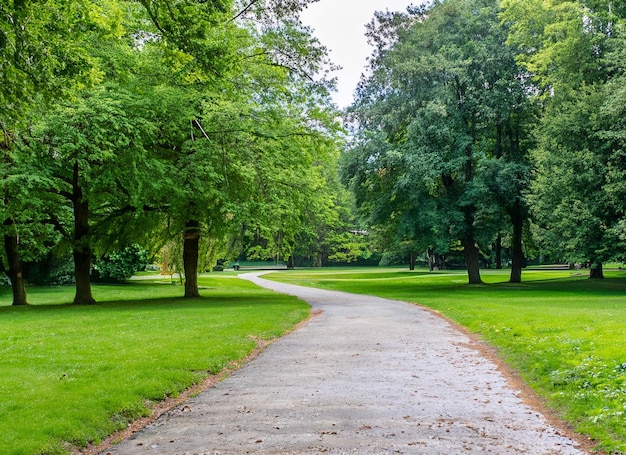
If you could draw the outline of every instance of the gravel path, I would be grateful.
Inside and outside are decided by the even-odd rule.
[[[292,286],[264,280],[253,273],[242,276],[264,287],[297,296],[310,303],[316,316],[298,330],[278,340],[243,368],[215,386],[161,416],[158,420],[131,438],[101,453],[121,455],[142,454],[190,455],[263,454],[479,454],[581,455],[586,453],[547,421],[545,417],[525,404],[495,365],[472,347],[469,338],[452,327],[448,322],[416,306],[378,298]]]

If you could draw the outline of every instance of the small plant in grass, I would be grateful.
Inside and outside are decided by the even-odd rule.
[[[114,251],[107,254],[96,261],[94,265],[92,274],[94,281],[109,282],[122,282],[129,279],[137,272],[145,269],[149,262],[148,252],[138,245],[131,245],[120,251]]]

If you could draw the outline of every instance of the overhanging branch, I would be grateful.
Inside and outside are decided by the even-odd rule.
[[[247,11],[249,11],[254,4],[257,3],[258,0],[252,0],[247,6],[236,15],[227,22],[232,22],[236,20],[240,17],[244,15]]]

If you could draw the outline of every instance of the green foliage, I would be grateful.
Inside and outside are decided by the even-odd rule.
[[[611,6],[605,1],[596,2],[537,0],[502,0],[501,5],[503,12],[501,18],[510,25],[511,29],[507,42],[519,50],[517,58],[526,67],[537,83],[547,93],[560,93],[588,83],[594,83],[606,76],[605,53],[608,39],[613,30],[615,17],[610,17]]]
[[[116,251],[108,253],[96,261],[93,266],[93,273],[98,281],[107,282],[122,282],[132,277],[136,272],[144,270],[149,263],[149,256],[147,251],[135,244],[127,247],[120,251]]]
[[[31,2],[8,0],[0,4],[0,80],[0,120],[4,141],[10,140],[25,111],[31,108],[43,98],[48,99],[70,92],[77,84],[90,84],[97,76],[93,70],[93,64],[86,46],[90,35],[99,33],[98,26],[93,19],[97,6],[92,2],[80,0],[76,1],[54,0],[43,2]]]
[[[430,8],[413,10],[401,21],[397,16],[383,17],[378,30],[373,26],[370,34],[395,37],[391,44],[383,40],[372,61],[372,75],[362,80],[351,112],[360,128],[342,163],[344,179],[356,193],[357,201],[370,228],[391,225],[396,245],[412,240],[419,252],[434,247],[442,254],[456,241],[463,242],[471,282],[477,270],[476,242],[488,243],[505,227],[501,220],[504,215],[516,219],[518,231],[524,212],[522,192],[527,184],[528,169],[525,145],[520,139],[530,116],[525,83],[521,68],[516,65],[513,52],[505,46],[507,29],[499,24],[497,5],[488,1],[451,0],[433,3]]]
[[[403,246],[410,244],[419,252],[430,248],[441,255],[460,240],[465,250],[476,242],[484,250],[497,239],[504,239],[511,244],[513,264],[511,280],[515,281],[523,263],[522,239],[525,231],[539,234],[535,239],[525,238],[527,253],[533,244],[555,260],[600,263],[624,257],[625,188],[623,90],[626,59],[624,53],[624,7],[605,1],[504,0],[497,4],[488,1],[444,0],[400,14],[377,14],[367,33],[376,48],[371,60],[371,74],[360,82],[355,103],[350,110],[357,127],[355,138],[341,160],[343,181],[354,191],[361,215],[370,232],[384,232],[384,247],[390,255],[402,255]],[[524,220],[533,215],[533,228]]]
[[[518,59],[534,78],[545,111],[535,133],[538,140],[533,155],[536,171],[531,198],[533,213],[540,230],[539,240],[543,250],[558,260],[599,264],[605,261],[623,258],[625,254],[623,236],[625,210],[623,185],[626,166],[624,161],[623,86],[626,63],[623,52],[625,9],[603,1],[585,2],[573,1],[567,2],[506,0],[502,2],[502,19],[511,26],[508,42],[521,50]]]
[[[38,286],[61,285],[70,285],[75,283],[74,268],[72,258],[68,255],[62,255],[58,257],[51,251],[47,256],[36,261],[25,265],[25,273],[27,281],[30,285]]]
[[[207,6],[185,5],[168,13],[159,2],[142,2],[159,31],[169,39],[147,43],[146,48],[153,63],[143,69],[156,83],[149,90],[160,130],[157,140],[156,156],[166,169],[162,202],[168,217],[165,236],[171,238],[197,224],[194,236],[200,236],[200,244],[209,245],[211,259],[215,261],[218,252],[227,251],[227,238],[236,237],[242,226],[253,225],[262,230],[270,243],[262,255],[288,257],[293,250],[295,238],[302,226],[304,209],[325,189],[320,171],[337,149],[334,140],[338,129],[325,82],[313,82],[308,76],[324,65],[325,51],[296,20],[297,12],[306,2],[265,3],[262,8],[253,2],[242,10],[235,21],[221,21],[230,11],[223,3]],[[209,27],[200,20],[197,34],[176,27],[181,18],[192,20],[204,8],[214,8],[216,20]],[[181,258],[186,269],[192,263]],[[186,275],[195,273],[192,269],[184,271]],[[218,54],[213,53],[221,45]]]
[[[199,2],[191,1],[184,1],[173,4],[167,0],[140,0],[152,25],[157,30],[160,37],[159,41],[172,59],[186,59],[187,68],[180,68],[186,75],[189,81],[197,82],[208,77],[213,78],[220,78],[226,76],[225,70],[230,64],[237,47],[231,47],[235,36],[231,34],[236,31],[235,25],[230,21],[233,2],[232,0],[216,0]]]
[[[372,256],[366,236],[354,231],[348,232],[336,233],[329,238],[330,245],[329,250],[333,253],[328,256],[328,260],[332,263],[351,263],[356,262],[362,259],[367,260]]]
[[[602,226],[608,202],[598,191],[604,179],[604,169],[602,157],[603,141],[598,136],[590,133],[591,119],[596,116],[602,102],[600,94],[597,90],[591,89],[583,93],[579,93],[578,97],[557,107],[558,111],[550,111],[550,115],[545,117],[539,149],[534,153],[537,166],[537,176],[533,184],[536,201],[534,206],[539,223],[547,229],[545,240],[548,245],[561,252],[560,259],[572,262],[584,262],[598,255],[604,243]]]
[[[191,385],[246,357],[255,347],[255,338],[268,340],[283,334],[308,315],[309,307],[292,297],[275,295],[242,280],[201,278],[201,284],[210,289],[208,297],[187,301],[179,300],[180,288],[162,282],[121,285],[95,285],[94,293],[100,304],[92,306],[65,306],[72,298],[72,289],[68,287],[36,288],[31,289],[31,307],[18,309],[6,307],[10,302],[10,294],[0,287],[0,310],[3,322],[0,332],[0,367],[4,373],[0,379],[0,391],[3,395],[0,432],[3,436],[0,454],[68,453],[71,446],[79,447],[102,440],[112,432],[126,428],[128,422],[148,414],[152,404],[167,397],[175,396]]]
[[[60,103],[39,119],[28,136],[24,135],[20,149],[29,166],[42,180],[30,198],[39,202],[47,223],[54,226],[74,253],[77,290],[88,280],[91,252],[98,241],[107,247],[114,242],[111,238],[128,243],[130,235],[123,235],[135,227],[133,222],[138,208],[144,207],[152,194],[150,190],[158,179],[159,167],[146,156],[156,134],[156,127],[147,116],[141,96],[114,84],[79,93],[80,97],[65,103]],[[76,251],[86,259],[80,263],[76,260]],[[77,299],[91,300],[90,296],[77,294]]]
[[[101,81],[102,74],[98,69],[97,59],[88,50],[90,44],[99,40],[104,41],[108,33],[106,17],[102,16],[99,6],[90,0],[29,2],[8,0],[0,5],[0,159],[1,167],[0,192],[3,196],[0,208],[0,223],[5,249],[3,256],[0,260],[0,269],[8,274],[13,284],[15,304],[27,304],[26,295],[23,285],[20,254],[22,249],[30,258],[41,254],[49,246],[50,236],[39,236],[35,233],[42,230],[36,225],[45,219],[40,210],[46,204],[33,199],[33,187],[42,185],[45,178],[23,166],[24,162],[14,148],[16,137],[28,124],[28,115],[44,108],[54,99],[71,97],[75,89],[93,86]],[[20,232],[25,238],[38,239],[40,242],[19,242]]]
[[[289,255],[304,219],[304,208],[326,189],[321,169],[331,168],[339,129],[327,90],[332,84],[323,77],[312,78],[329,66],[325,49],[298,20],[298,12],[309,2],[300,0],[250,3],[238,11],[231,0],[196,2],[102,0],[98,2],[50,1],[44,3],[35,21],[36,6],[17,1],[0,7],[1,50],[9,57],[0,74],[8,77],[1,94],[20,93],[13,98],[0,98],[1,106],[24,101],[20,122],[30,113],[29,128],[17,132],[17,120],[2,128],[3,150],[11,150],[9,159],[0,160],[7,171],[1,187],[9,191],[0,214],[14,232],[39,232],[42,224],[56,228],[55,244],[62,235],[66,246],[88,258],[91,250],[103,251],[119,249],[133,242],[147,243],[155,251],[197,223],[206,258],[209,263],[225,250],[229,233],[252,220],[268,232],[280,254]],[[41,85],[18,85],[20,77],[29,83],[27,60],[41,67]],[[63,101],[50,108],[44,103],[34,104],[35,99],[63,95]],[[46,255],[52,241],[32,245],[37,254]],[[20,150],[12,150],[14,137],[19,137]],[[85,271],[88,259],[78,269]],[[56,67],[61,60],[67,68]],[[67,84],[62,91],[56,84]]]
[[[482,278],[489,284],[477,287],[464,287],[464,277],[456,272],[429,273],[390,269],[346,270],[294,272],[266,275],[270,279],[323,288],[381,296],[420,304],[436,310],[466,327],[496,347],[505,360],[562,416],[580,432],[590,436],[605,453],[624,453],[626,449],[626,415],[624,407],[626,372],[624,366],[626,310],[623,303],[626,290],[626,275],[623,271],[607,273],[607,279],[599,282],[579,276],[570,276],[570,272],[547,271],[525,272],[525,284],[508,284],[503,272],[486,272]]]

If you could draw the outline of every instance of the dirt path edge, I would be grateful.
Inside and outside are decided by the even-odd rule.
[[[502,357],[496,347],[485,341],[480,334],[471,331],[438,311],[415,302],[408,302],[444,320],[457,330],[465,335],[470,341],[469,346],[491,361],[497,367],[511,387],[520,391],[519,397],[533,410],[543,415],[552,426],[558,429],[561,434],[579,443],[581,450],[596,454],[605,454],[606,452],[596,449],[597,443],[588,436],[577,432],[573,426],[566,421],[553,409],[548,406],[545,399],[538,395],[536,391],[525,382],[517,370],[511,367]]]

